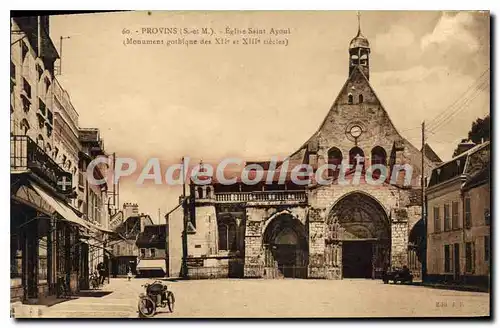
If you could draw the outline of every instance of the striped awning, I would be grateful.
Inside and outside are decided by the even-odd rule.
[[[156,270],[162,270],[166,273],[166,263],[164,259],[141,259],[137,265],[136,269],[139,271]]]
[[[53,211],[57,213],[66,220],[76,224],[85,228],[88,228],[88,223],[76,215],[76,213],[72,210],[67,205],[62,202],[51,196],[40,187],[35,184],[36,183],[31,183],[31,186],[42,199],[49,204]]]

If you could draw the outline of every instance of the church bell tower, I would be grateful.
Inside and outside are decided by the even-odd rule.
[[[369,60],[370,48],[369,43],[366,37],[361,33],[360,20],[360,15],[358,11],[358,30],[357,34],[351,41],[349,47],[349,76],[351,75],[355,67],[359,67],[369,81]]]

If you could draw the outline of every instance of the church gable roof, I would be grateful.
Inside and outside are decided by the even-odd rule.
[[[431,147],[428,143],[425,143],[424,148],[424,155],[430,160],[435,163],[442,163],[442,161],[440,158]]]

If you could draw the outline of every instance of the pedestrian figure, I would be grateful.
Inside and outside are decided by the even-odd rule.
[[[127,273],[128,279],[128,281],[130,281],[132,277],[132,272],[130,266],[128,269],[128,275]]]
[[[99,273],[99,280],[100,284],[104,285],[105,275],[105,271],[104,264],[101,262],[100,262],[97,267],[97,269]]]

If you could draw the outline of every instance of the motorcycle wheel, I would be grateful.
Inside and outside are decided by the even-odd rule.
[[[171,313],[174,311],[175,298],[173,293],[169,291],[167,294],[167,302],[168,308]]]
[[[151,298],[147,297],[147,296],[140,297],[138,305],[139,316],[149,318],[154,316],[156,312],[156,305]]]

